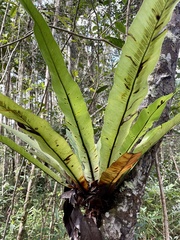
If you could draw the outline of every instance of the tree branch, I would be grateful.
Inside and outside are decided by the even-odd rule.
[[[61,31],[65,32],[71,35],[77,36],[77,37],[85,39],[94,41],[103,42],[107,43],[108,45],[112,45],[111,46],[120,50],[122,48],[115,46],[115,45],[104,38],[98,38],[88,37],[74,32],[69,30],[67,30],[63,28],[59,27],[55,27],[51,25],[49,25],[49,27],[54,28]]]
[[[158,159],[158,154],[156,151],[155,156],[155,164],[158,178],[160,193],[161,198],[160,196],[160,198],[162,206],[163,218],[163,229],[165,240],[169,240],[170,238],[169,230],[169,226],[167,210],[166,199],[163,186],[163,182],[161,176],[160,165]]]
[[[69,30],[67,30],[63,28],[54,26],[53,25],[49,25],[49,27],[68,33],[68,34],[76,36],[80,38],[90,40],[99,42],[103,42],[115,48],[120,50],[121,48],[108,41],[107,39],[103,38],[98,38],[88,37],[74,32]],[[0,50],[2,48],[4,48],[13,44],[21,41],[27,38],[33,34],[33,31],[29,31],[31,32],[28,32],[25,36],[13,41],[6,44],[0,46]]]
[[[28,32],[25,36],[13,41],[6,44],[0,46],[0,49],[3,48],[7,47],[13,44],[21,41],[27,38],[33,34],[33,31],[29,31],[31,32]]]
[[[127,8],[126,15],[126,37],[128,35],[129,23],[130,10],[131,0],[128,0]]]

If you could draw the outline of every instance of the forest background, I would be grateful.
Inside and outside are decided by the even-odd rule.
[[[113,73],[120,55],[121,49],[125,40],[128,27],[138,10],[142,2],[137,0],[125,1],[75,1],[71,0],[67,1],[53,0],[55,1],[35,1],[36,5],[43,15],[51,28],[53,34],[60,46],[66,60],[68,68],[74,79],[80,86],[84,96],[95,127],[97,139],[102,125],[103,113],[107,103],[108,94],[112,85]],[[0,178],[1,187],[0,200],[0,238],[10,240],[15,238],[20,239],[66,239],[66,234],[62,222],[62,202],[60,198],[63,188],[38,169],[7,147],[0,145],[0,170],[2,174]],[[64,118],[57,105],[55,96],[51,86],[49,73],[32,34],[32,21],[16,1],[0,1],[0,42],[1,74],[0,91],[26,108],[48,120],[56,131],[65,136]],[[180,202],[179,195],[180,179],[179,164],[180,166],[179,137],[180,133],[178,127],[166,135],[160,147],[159,157],[161,174],[166,200],[169,223],[169,228],[171,239],[179,239],[180,233]],[[145,192],[136,230],[136,239],[163,239],[163,219],[158,178],[156,168],[153,167]],[[177,92],[174,98],[170,115],[172,116],[179,111],[179,74],[177,68],[176,81]],[[1,121],[9,124],[16,128],[15,123],[1,116]],[[2,128],[0,134],[9,134]],[[23,225],[23,235],[18,234]],[[15,140],[21,145],[20,139]],[[177,67],[180,68],[180,60]]]

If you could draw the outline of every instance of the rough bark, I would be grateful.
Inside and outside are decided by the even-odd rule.
[[[125,181],[123,185],[119,189],[119,190],[114,197],[114,207],[110,211],[105,213],[103,217],[103,225],[101,229],[103,233],[104,239],[113,240],[130,240],[134,239],[134,233],[137,220],[137,215],[139,211],[141,205],[141,201],[143,196],[146,183],[152,166],[154,162],[156,152],[157,152],[160,142],[159,142],[148,152],[143,156],[139,163]],[[157,98],[163,95],[165,95],[175,90],[175,80],[176,68],[178,56],[180,45],[180,5],[179,3],[174,12],[174,14],[169,25],[169,31],[163,45],[160,59],[155,70],[151,76],[149,80],[149,92],[145,104],[149,104]],[[169,103],[162,116],[158,124],[168,120],[169,116],[170,103]]]

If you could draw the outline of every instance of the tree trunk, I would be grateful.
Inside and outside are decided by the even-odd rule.
[[[25,227],[26,229],[26,224],[28,215],[28,211],[31,198],[31,190],[33,182],[33,180],[35,169],[35,165],[32,164],[31,168],[30,179],[28,183],[26,195],[24,203],[24,207],[21,220],[19,227],[17,238],[17,240],[22,240],[26,238],[27,237],[27,233]]]
[[[113,240],[130,240],[134,239],[134,235],[137,219],[137,215],[139,211],[141,205],[141,201],[143,196],[145,187],[150,171],[152,164],[154,163],[155,155],[158,150],[160,142],[145,154],[134,169],[129,175],[114,197],[114,207],[108,212],[103,215],[103,225],[101,229],[104,239]],[[174,14],[169,25],[169,31],[163,45],[160,59],[155,70],[149,79],[149,92],[146,101],[143,105],[153,103],[151,102],[163,95],[166,95],[170,93],[175,91],[175,78],[178,55],[180,44],[180,2],[174,12]],[[169,103],[162,116],[158,124],[160,124],[168,120],[169,116],[170,103]]]

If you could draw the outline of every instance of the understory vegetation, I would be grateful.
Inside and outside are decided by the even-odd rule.
[[[1,177],[1,183],[4,192],[2,195],[2,187],[1,189],[0,200],[1,212],[0,217],[1,225],[0,227],[1,237],[6,228],[6,240],[12,240],[18,233],[19,225],[22,219],[24,212],[24,204],[29,178],[33,179],[33,184],[30,191],[30,200],[28,204],[27,215],[26,230],[24,233],[24,239],[32,240],[47,239],[57,240],[62,239],[69,239],[65,230],[62,219],[63,214],[62,209],[62,201],[59,199],[62,192],[62,186],[55,184],[53,180],[45,175],[38,168],[34,171],[33,176],[30,176],[29,171],[31,165],[26,162],[24,162],[23,166],[7,176],[8,181],[3,182]],[[179,197],[180,179],[180,175],[178,171],[180,163],[180,156],[179,149],[180,145],[179,140],[179,133],[173,131],[166,136],[162,142],[160,155],[161,169],[161,175],[163,179],[163,184],[166,197],[168,213],[170,235],[172,240],[178,240],[180,233],[180,201]],[[138,218],[138,222],[135,235],[136,239],[149,240],[155,239],[160,240],[163,238],[162,206],[160,199],[160,193],[157,175],[155,167],[153,167],[152,172],[147,184],[140,212]],[[12,208],[12,212],[9,223],[6,227],[6,220]],[[18,176],[16,190],[14,184],[14,174]],[[10,159],[12,153],[10,149],[6,149]],[[3,156],[3,150],[1,146],[1,159]],[[168,161],[171,157],[172,161]]]

